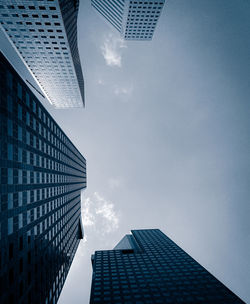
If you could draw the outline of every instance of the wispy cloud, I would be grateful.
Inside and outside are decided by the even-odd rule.
[[[130,96],[132,94],[133,90],[133,86],[132,85],[128,87],[120,87],[116,86],[114,89],[114,93],[115,95],[119,95]]]
[[[110,202],[107,201],[96,192],[95,191],[94,195],[97,201],[97,207],[95,210],[96,214],[101,216],[106,220],[104,224],[105,224],[105,231],[108,233],[112,231],[112,230],[116,230],[119,226],[119,219],[114,209],[114,204]]]
[[[114,66],[121,67],[122,65],[122,49],[127,47],[125,42],[119,37],[112,34],[108,34],[104,39],[103,45],[101,47],[102,53],[104,57],[105,61],[108,66]]]
[[[107,200],[96,191],[91,197],[88,197],[82,200],[82,215],[83,227],[93,227],[97,231],[102,234],[107,234],[119,228],[119,220],[120,216],[117,212],[113,203]]]
[[[81,210],[82,212],[82,219],[84,226],[93,226],[95,223],[95,217],[91,209],[92,209],[92,204],[93,204],[89,197],[85,199],[84,199]]]
[[[99,77],[98,81],[97,81],[99,85],[104,85],[105,84],[103,80],[100,78]]]
[[[120,187],[123,183],[121,179],[122,178],[112,178],[114,177],[108,179],[108,185],[111,190],[115,189]]]

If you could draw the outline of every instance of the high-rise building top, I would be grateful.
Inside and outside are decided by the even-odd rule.
[[[119,31],[123,39],[128,40],[152,40],[153,35],[164,4],[166,0],[154,0],[150,1],[146,0],[137,1],[131,0],[112,0],[108,1],[102,0],[91,0],[92,6],[111,24]]]
[[[79,243],[83,235],[81,220],[81,190],[86,187],[86,160],[62,130],[6,59],[0,51],[0,249],[0,304],[28,303],[26,304],[40,303],[55,304],[58,299]]]
[[[0,21],[4,30],[35,77],[48,100],[57,108],[83,107],[84,103],[84,83],[78,50],[77,45],[77,19],[79,0],[55,0],[51,1],[47,0],[43,1],[35,0],[31,1],[27,0],[0,0]]]
[[[131,230],[132,234],[124,237],[113,250],[96,251],[92,258],[93,273],[90,304],[118,303],[160,303],[164,304],[169,303],[181,303],[228,304],[245,303],[232,292],[158,229],[148,229],[146,230]]]

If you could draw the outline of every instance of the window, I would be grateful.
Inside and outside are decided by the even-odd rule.
[[[19,214],[18,217],[18,227],[19,229],[23,227],[23,214]]]
[[[23,205],[23,193],[22,192],[18,192],[18,205],[19,207]]]
[[[36,113],[36,103],[33,99],[33,112]]]
[[[8,70],[7,75],[7,85],[11,90],[13,86],[13,76],[12,75]]]
[[[22,127],[18,126],[18,140],[21,141],[22,141]]]
[[[9,259],[12,259],[13,257],[14,247],[13,243],[10,243],[9,246]]]
[[[8,168],[8,184],[13,184],[13,169],[12,168]]]
[[[8,193],[8,209],[12,209],[13,207],[13,193]]]
[[[29,108],[30,104],[30,97],[28,93],[26,91],[26,104]]]
[[[13,232],[13,217],[12,217],[8,219],[8,235],[12,234]]]
[[[19,261],[19,272],[22,273],[23,271],[23,261],[22,257]]]
[[[20,104],[18,104],[18,119],[22,120],[22,108]]]
[[[8,160],[13,160],[13,145],[9,143],[8,144]]]

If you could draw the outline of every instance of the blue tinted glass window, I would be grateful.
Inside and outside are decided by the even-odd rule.
[[[22,109],[21,105],[18,104],[18,119],[20,119],[21,121],[22,117]]]
[[[33,99],[33,111],[35,114],[36,110],[36,103]]]
[[[22,206],[23,204],[23,193],[22,192],[18,192],[18,206]]]
[[[8,135],[11,136],[13,135],[13,125],[12,120],[9,120],[8,118]]]
[[[9,218],[8,221],[8,234],[12,234],[13,232],[13,218]]]
[[[30,115],[27,111],[26,116],[26,123],[29,127],[30,123]]]
[[[28,131],[26,134],[26,142],[29,146],[30,144],[30,134]]]
[[[12,112],[13,106],[12,96],[10,95],[7,96],[7,101],[8,111],[11,112]]]
[[[13,169],[9,168],[8,169],[8,184],[13,184]]]
[[[30,104],[30,96],[26,91],[26,104],[29,108]]]
[[[18,83],[17,88],[17,94],[20,99],[22,99],[22,87],[20,83]]]
[[[8,193],[8,209],[12,209],[13,207],[13,193]]]
[[[21,141],[22,141],[22,129],[19,125],[18,127],[18,140]]]
[[[20,148],[18,148],[18,162],[22,162],[22,149]]]
[[[13,145],[9,143],[8,144],[8,160],[13,160]]]
[[[18,227],[19,229],[23,227],[23,214],[19,214],[18,217]]]
[[[7,85],[11,90],[13,87],[13,76],[8,70],[7,72]]]

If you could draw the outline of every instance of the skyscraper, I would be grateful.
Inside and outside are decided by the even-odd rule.
[[[74,256],[83,233],[80,216],[81,212],[80,199],[82,189],[86,187],[86,163],[85,159],[62,130],[6,59],[0,51],[0,249],[0,304],[23,303],[56,303],[61,291]]]
[[[15,47],[35,77],[47,98],[55,107],[60,108],[82,107],[84,104],[84,84],[77,44],[77,17],[79,4],[79,0],[51,0],[42,1],[36,0],[32,1],[22,0],[0,0],[0,22],[8,37]]]
[[[160,303],[208,303],[212,304],[219,303],[223,304],[236,303],[244,303],[240,299],[205,269],[158,229],[149,229],[147,230],[131,230],[132,234],[124,237],[113,250],[97,251],[92,257],[93,273],[90,303],[149,303],[153,304]]]
[[[123,0],[119,1],[113,0],[108,1],[102,0],[91,0],[92,6],[113,26],[120,32],[122,38],[126,40],[152,40],[153,35],[164,4],[166,0],[154,0],[150,1],[144,0],[139,1],[129,0]]]

